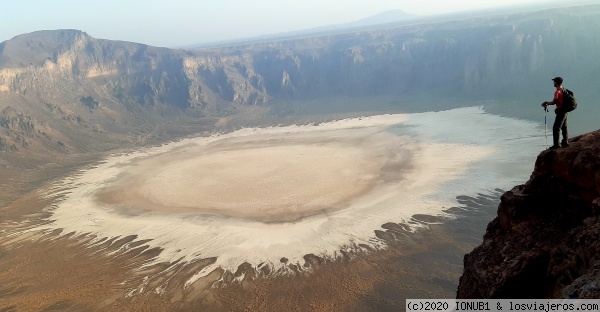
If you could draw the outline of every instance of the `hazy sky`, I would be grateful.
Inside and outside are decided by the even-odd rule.
[[[356,21],[385,11],[399,9],[415,15],[430,15],[516,4],[549,2],[541,0],[163,0],[11,0],[0,3],[0,43],[20,34],[47,29],[80,29],[97,38],[129,41],[158,46],[175,47],[198,43],[244,38]]]

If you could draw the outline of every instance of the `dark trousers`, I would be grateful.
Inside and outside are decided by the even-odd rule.
[[[555,121],[553,127],[553,142],[554,146],[558,146],[559,138],[559,133],[562,129],[562,135],[563,139],[562,142],[566,143],[568,139],[568,131],[567,126],[568,112],[566,112],[561,109],[557,109],[555,110],[556,116]]]

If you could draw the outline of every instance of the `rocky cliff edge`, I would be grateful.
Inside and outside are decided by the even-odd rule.
[[[464,257],[464,269],[457,292],[457,298],[600,298],[600,130],[572,138],[569,148],[542,151],[537,158],[534,170],[527,184],[517,186],[502,195],[497,217],[488,225],[482,244]]]

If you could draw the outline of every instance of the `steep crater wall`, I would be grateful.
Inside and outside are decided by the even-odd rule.
[[[118,103],[145,107],[168,106],[180,109],[200,109],[214,115],[224,104],[265,105],[273,99],[310,99],[333,96],[355,96],[432,94],[444,97],[515,100],[519,96],[545,93],[549,83],[539,77],[551,77],[561,74],[569,78],[567,82],[581,89],[591,84],[590,80],[600,68],[600,62],[594,52],[600,48],[600,39],[589,32],[589,28],[600,27],[600,5],[429,22],[353,32],[248,44],[199,50],[174,50],[133,43],[96,39],[78,30],[44,31],[18,36],[0,45],[0,92],[16,93],[38,98],[66,98],[92,96]]]
[[[539,102],[552,93],[550,77],[564,75],[568,87],[575,91],[585,116],[594,116],[595,105],[586,105],[600,94],[595,82],[600,63],[595,53],[600,47],[600,37],[589,30],[600,27],[600,4],[569,8],[442,19],[293,38],[192,50],[159,48],[135,43],[97,39],[79,30],[42,31],[21,35],[0,44],[0,117],[11,122],[0,125],[0,151],[20,155],[100,152],[116,148],[132,147],[163,142],[186,135],[229,130],[238,126],[277,124],[283,116],[306,114],[312,116],[325,113],[370,112],[382,107],[395,112],[430,111],[486,103],[488,112],[522,118],[532,115],[539,118]],[[20,121],[36,128],[15,126],[16,117]]]

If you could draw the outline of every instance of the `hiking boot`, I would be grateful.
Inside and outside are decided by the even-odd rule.
[[[564,141],[562,143],[561,141],[561,146],[565,148],[571,146],[567,143],[569,142]]]
[[[560,148],[560,146],[556,145],[551,146],[549,149],[551,149],[551,150]]]

